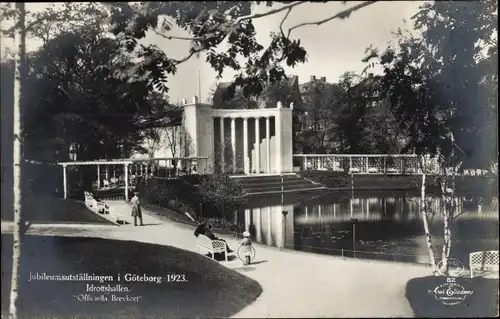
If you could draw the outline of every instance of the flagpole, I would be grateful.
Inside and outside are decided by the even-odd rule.
[[[201,89],[201,72],[199,69],[198,83],[199,99],[200,103],[202,102]]]

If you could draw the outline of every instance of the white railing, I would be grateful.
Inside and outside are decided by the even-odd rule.
[[[151,159],[147,158],[143,159],[139,158],[132,159],[132,163],[129,167],[129,171],[131,179],[134,180],[138,177],[154,177],[164,179],[176,178],[182,175],[201,174],[207,174],[206,169],[208,161],[208,157],[179,157],[175,158],[153,158]]]
[[[67,198],[68,184],[68,168],[80,166],[96,166],[96,178],[93,183],[93,187],[100,189],[103,185],[106,190],[112,187],[118,187],[125,186],[125,192],[124,196],[128,201],[128,187],[136,184],[138,179],[156,178],[163,179],[174,179],[184,175],[202,174],[206,174],[209,161],[207,157],[177,157],[175,158],[137,158],[115,159],[105,159],[86,161],[80,161],[60,162],[56,164],[63,167],[63,180],[64,198]]]
[[[294,159],[299,159],[301,170],[317,170],[343,172],[351,174],[374,174],[397,175],[404,175],[421,174],[420,160],[421,156],[410,154],[358,154],[354,155],[348,154],[294,154]],[[427,174],[437,174],[440,170],[437,160],[427,156],[425,162]]]

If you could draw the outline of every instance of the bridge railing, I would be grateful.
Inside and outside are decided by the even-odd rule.
[[[421,156],[410,154],[364,154],[360,155],[342,154],[295,154],[293,158],[300,161],[300,170],[318,170],[344,172],[351,174],[373,174],[396,175],[408,175],[421,173]],[[426,156],[424,163],[425,163],[425,169],[428,174],[437,174],[440,170],[437,160]]]

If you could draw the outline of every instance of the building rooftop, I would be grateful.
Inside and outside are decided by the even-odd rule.
[[[230,91],[232,88],[234,82],[222,82],[218,84],[213,95],[213,107],[218,109],[237,108],[265,108],[269,102],[271,108],[272,106],[273,108],[277,98],[283,102],[283,107],[289,107],[289,103],[292,102],[296,103],[296,99],[300,99],[300,93],[298,87],[298,76],[288,76],[288,78],[282,80],[266,86],[258,97],[253,96],[245,97],[243,93],[242,87],[238,86],[234,87],[234,96],[230,97]]]
[[[366,77],[352,88],[352,90],[356,91],[369,90],[373,89],[381,83],[382,77],[382,76],[377,75],[373,75],[373,73],[369,73],[367,77]]]
[[[325,77],[321,77],[311,76],[309,81],[299,85],[300,92],[302,96],[306,96],[310,94],[314,94],[325,89],[326,88],[335,89],[339,88],[337,84],[327,82],[327,78]]]

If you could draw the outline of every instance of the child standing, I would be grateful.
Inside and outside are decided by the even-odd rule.
[[[244,237],[240,243],[241,249],[242,249],[241,253],[244,254],[245,258],[245,262],[244,263],[245,265],[249,265],[251,263],[252,243],[250,237],[250,233],[247,231],[246,231],[242,233]]]

